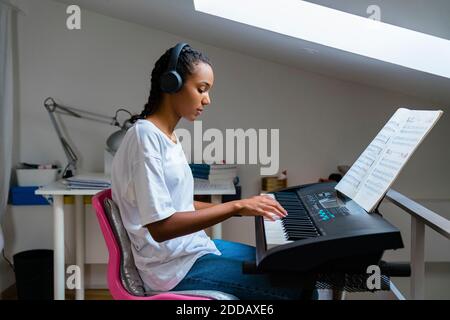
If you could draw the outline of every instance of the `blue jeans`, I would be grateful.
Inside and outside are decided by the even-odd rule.
[[[213,290],[220,291],[231,294],[242,300],[292,299],[312,299],[312,290],[304,290],[293,282],[292,277],[282,276],[277,279],[265,274],[244,274],[242,270],[242,262],[247,261],[255,261],[255,247],[239,243],[221,240],[213,240],[222,255],[208,254],[201,257],[196,261],[186,276],[172,291],[185,290]]]

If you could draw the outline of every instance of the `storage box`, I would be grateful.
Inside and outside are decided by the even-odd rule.
[[[35,195],[35,191],[39,187],[12,187],[10,190],[10,203],[13,205],[49,205],[48,201],[43,196],[39,195]]]
[[[24,187],[33,186],[44,186],[49,184],[57,180],[60,169],[16,169],[17,178],[18,186]]]

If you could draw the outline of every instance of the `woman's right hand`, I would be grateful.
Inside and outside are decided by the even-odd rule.
[[[277,215],[280,218],[287,216],[287,211],[275,200],[269,196],[265,195],[260,195],[249,198],[236,201],[237,213],[243,216],[262,216],[271,220],[276,220]]]

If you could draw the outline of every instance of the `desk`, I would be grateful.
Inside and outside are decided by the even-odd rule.
[[[222,195],[234,195],[236,192],[236,190],[233,183],[226,184],[222,185],[214,185],[210,184],[208,180],[198,179],[194,178],[194,195],[211,195],[211,203],[218,204],[222,202]],[[222,239],[222,232],[221,223],[212,226],[212,235],[211,235],[213,239]]]
[[[80,269],[80,287],[76,291],[76,300],[84,300],[84,272],[85,250],[85,224],[84,195],[94,195],[103,190],[97,189],[85,189],[81,190],[75,189],[70,189],[60,180],[40,188],[35,191],[35,195],[49,196],[53,196],[53,223],[54,263],[54,296],[55,300],[65,300],[65,270],[64,225],[64,195],[73,195],[75,198],[75,224],[76,246],[76,264]],[[220,204],[222,195],[231,194],[235,194],[234,184],[219,186],[210,185],[207,180],[200,180],[194,179],[194,195],[211,195],[211,202]],[[218,224],[212,227],[212,238],[222,238],[222,232],[221,225]]]

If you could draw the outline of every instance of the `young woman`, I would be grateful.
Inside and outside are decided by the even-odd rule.
[[[255,261],[255,248],[247,245],[221,240],[211,240],[203,230],[236,215],[249,216],[262,216],[272,219],[283,217],[287,214],[278,202],[267,196],[260,196],[214,205],[193,200],[193,177],[182,148],[174,132],[181,117],[193,121],[199,117],[211,100],[209,94],[214,82],[213,70],[209,58],[185,44],[179,44],[164,53],[157,61],[151,75],[151,87],[148,101],[140,115],[133,117],[134,124],[127,132],[114,158],[112,166],[112,197],[120,209],[123,222],[129,234],[136,265],[148,290],[158,291],[177,290],[217,290],[232,294],[241,299],[297,299],[302,297],[302,289],[292,285],[291,279],[274,283],[266,274],[243,274],[242,261]],[[180,77],[179,88],[166,89],[173,85],[173,74],[167,78],[167,72],[174,68]]]

